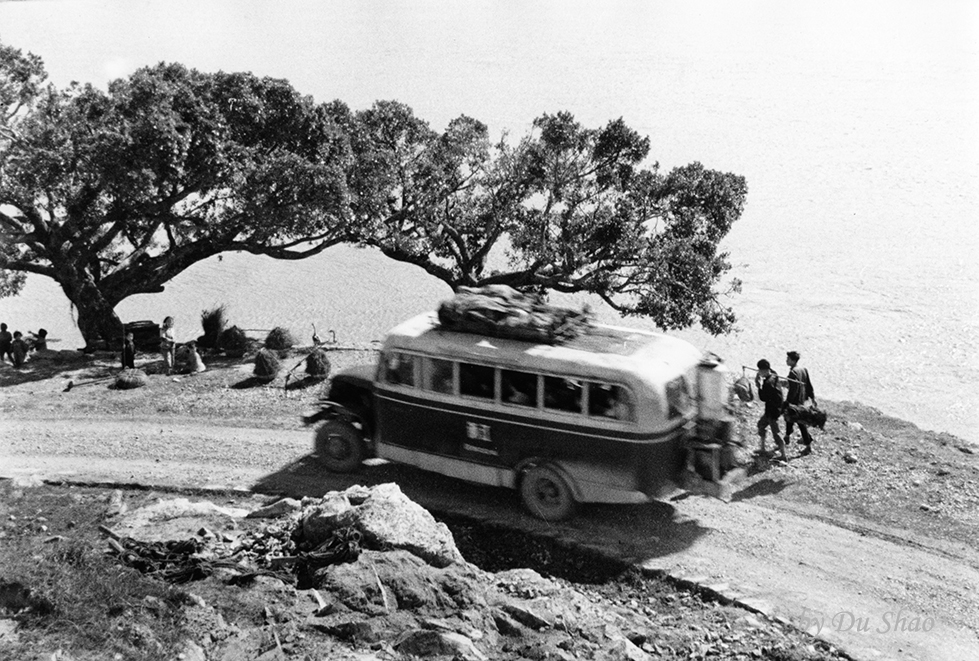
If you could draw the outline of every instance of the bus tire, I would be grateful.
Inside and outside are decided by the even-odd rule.
[[[546,465],[533,465],[523,475],[520,485],[521,498],[526,509],[536,517],[549,521],[556,521],[568,518],[573,514],[576,507],[576,503],[570,486],[558,471]]]
[[[364,457],[364,442],[360,431],[350,424],[339,420],[333,419],[325,422],[315,431],[314,450],[320,463],[330,471],[340,473],[347,473],[355,471],[359,468]]]

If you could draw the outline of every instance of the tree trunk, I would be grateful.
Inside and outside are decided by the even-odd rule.
[[[85,350],[90,351],[100,348],[113,348],[113,342],[122,337],[123,324],[114,310],[115,303],[108,300],[95,284],[89,283],[76,283],[62,284],[62,288],[78,313],[77,326],[85,341]]]

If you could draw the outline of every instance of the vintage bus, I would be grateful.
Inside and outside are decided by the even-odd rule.
[[[334,376],[326,398],[303,421],[316,425],[314,451],[325,467],[334,472],[354,472],[366,457],[378,457],[469,481],[517,489],[527,510],[541,518],[554,521],[570,516],[578,502],[633,503],[666,497],[685,484],[689,490],[718,495],[718,486],[730,480],[732,420],[729,389],[723,364],[681,339],[640,330],[593,324],[572,340],[551,344],[444,329],[435,311],[412,318],[388,332],[376,365],[356,367]]]

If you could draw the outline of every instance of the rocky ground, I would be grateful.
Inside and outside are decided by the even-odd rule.
[[[145,572],[147,581],[180,584],[174,591],[134,598],[128,603],[108,603],[111,636],[94,641],[100,649],[85,649],[66,627],[44,615],[84,606],[59,602],[50,585],[26,585],[18,578],[16,558],[3,557],[0,602],[8,626],[0,628],[0,647],[6,659],[43,659],[54,653],[57,659],[148,658],[236,661],[243,659],[405,659],[416,658],[489,659],[832,659],[845,657],[792,627],[696,596],[597,557],[579,558],[580,575],[599,584],[544,576],[529,567],[490,572],[466,561],[448,527],[405,497],[395,484],[355,487],[318,498],[276,500],[264,505],[258,498],[214,501],[206,498],[60,487],[4,488],[2,546],[7,554],[88,543],[108,554],[120,572]],[[478,533],[472,526],[463,534],[468,545]],[[534,554],[532,541],[512,551]],[[62,563],[70,552],[47,556]],[[61,613],[70,622],[75,612]]]
[[[360,592],[328,583],[309,584],[262,575],[242,586],[224,569],[179,589],[182,596],[163,601],[173,629],[186,632],[185,658],[329,658],[406,658],[420,649],[476,658],[737,658],[806,659],[835,658],[839,653],[788,624],[712,601],[669,583],[627,571],[608,559],[584,553],[553,563],[553,548],[540,547],[531,536],[450,520],[458,549],[481,569],[462,562],[449,563],[460,575],[444,580],[446,567],[435,567],[403,549],[368,548],[345,570],[362,582]],[[959,558],[975,566],[974,532],[979,522],[978,466],[971,448],[954,437],[926,432],[855,403],[826,403],[831,420],[817,438],[816,454],[779,466],[757,456],[735,500],[798,514]],[[319,383],[281,376],[269,386],[254,387],[248,363],[210,359],[212,369],[200,375],[168,377],[151,373],[148,387],[125,391],[110,388],[116,370],[107,359],[66,356],[34,364],[26,371],[0,370],[0,393],[8,418],[7,456],[25,456],[68,445],[91,446],[84,454],[109,462],[134,450],[102,437],[103,453],[81,431],[72,439],[69,429],[131,420],[134,430],[161,426],[160,435],[142,434],[136,454],[168,461],[177,450],[162,430],[195,423],[276,430],[299,429],[298,413],[316,397]],[[97,525],[125,530],[110,491],[53,486],[18,488],[8,484],[3,493],[2,575],[8,578],[22,556],[50,558],[53,547],[79,542],[103,552],[109,544]],[[75,658],[99,658],[48,626],[16,628],[15,658],[40,658],[64,645]],[[153,649],[170,649],[170,640],[153,644],[150,625],[165,618],[153,600],[124,606],[116,617],[137,616],[150,626],[124,631],[132,641],[119,658],[153,658]],[[204,527],[235,540],[265,526],[289,528],[299,515],[293,511],[280,520],[231,518],[235,522],[173,531],[176,538]],[[606,508],[583,514],[583,526],[622,518],[622,530],[643,528],[646,510]],[[237,456],[232,445],[202,450],[201,465],[213,461],[243,467],[257,458]],[[368,346],[335,352],[334,368],[373,358]],[[119,497],[131,512],[166,495],[128,490]],[[271,502],[237,495],[220,506],[250,510]],[[741,410],[746,441],[754,443],[751,426],[757,410],[747,406]],[[10,621],[28,622],[22,607],[17,620],[8,619],[17,609],[6,603],[7,628],[0,641],[10,640]],[[470,596],[458,603],[447,588],[459,578]],[[955,620],[978,631],[977,615],[962,611]],[[66,434],[40,440],[32,430],[63,428]],[[324,628],[323,607],[338,603],[333,623]],[[418,585],[404,587],[402,577],[417,574]],[[153,373],[153,358],[145,358],[142,365]]]

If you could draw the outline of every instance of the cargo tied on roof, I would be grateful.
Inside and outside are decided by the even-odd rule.
[[[522,293],[506,285],[489,285],[477,288],[461,287],[453,298],[445,301],[438,307],[438,318],[442,327],[446,330],[550,344],[556,344],[573,339],[583,333],[592,323],[593,315],[587,307],[579,310],[551,305],[543,301],[539,296]]]

